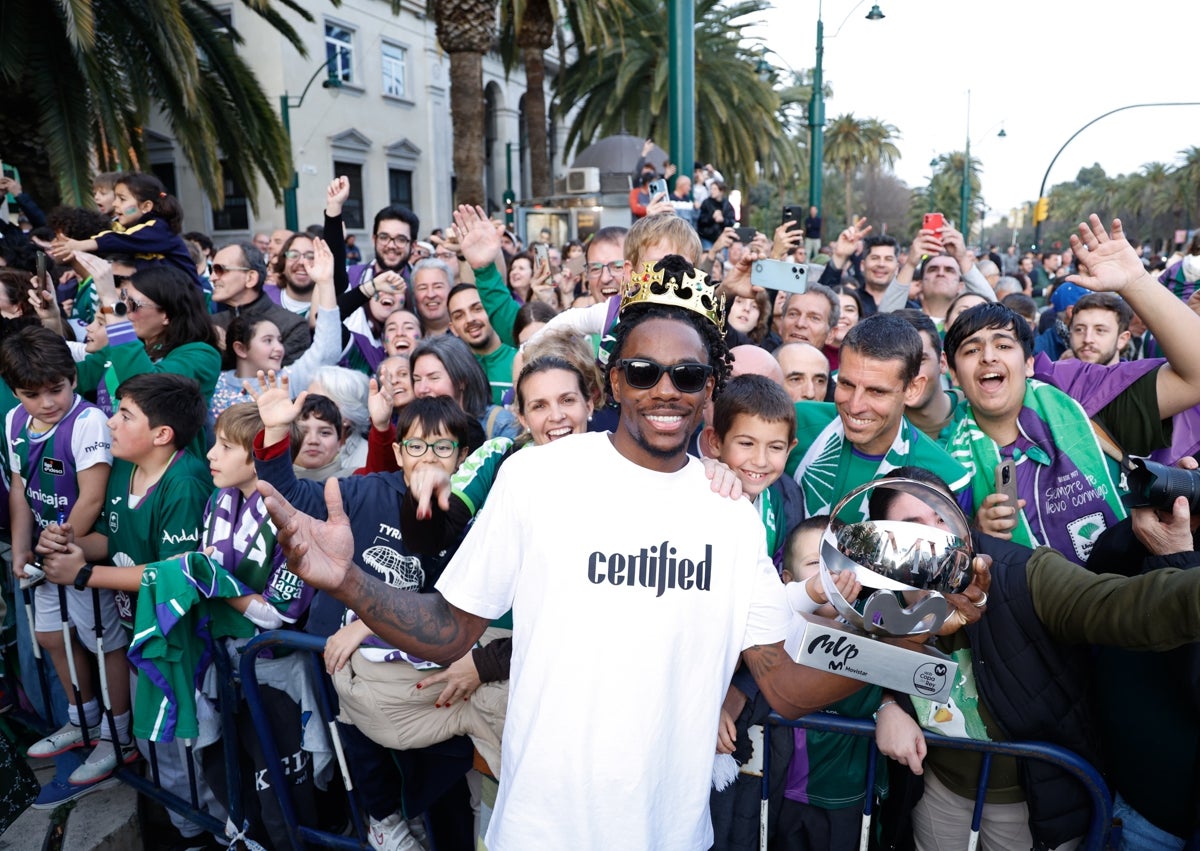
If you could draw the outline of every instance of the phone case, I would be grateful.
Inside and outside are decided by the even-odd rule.
[[[807,289],[807,265],[775,260],[760,260],[753,264],[751,272],[751,281],[753,285],[773,290],[781,290],[793,293],[804,293]]]

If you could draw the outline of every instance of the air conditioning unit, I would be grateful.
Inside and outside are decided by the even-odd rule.
[[[584,194],[600,192],[600,173],[597,167],[569,168],[566,173],[566,193],[571,194]]]

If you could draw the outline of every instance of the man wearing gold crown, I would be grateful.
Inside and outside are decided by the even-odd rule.
[[[622,300],[606,382],[621,411],[616,431],[572,436],[508,460],[482,513],[432,594],[418,595],[387,587],[352,565],[353,543],[336,488],[328,493],[329,521],[321,523],[296,511],[267,486],[263,489],[295,573],[353,608],[384,639],[429,659],[449,663],[467,651],[491,619],[513,610],[514,644],[499,796],[485,843],[491,851],[537,848],[608,849],[708,849],[713,837],[708,807],[715,732],[725,691],[740,655],[774,709],[794,718],[855,692],[861,684],[795,664],[782,648],[790,611],[765,546],[760,522],[748,501],[724,499],[711,492],[701,464],[685,453],[706,401],[722,389],[731,367],[722,332],[725,299],[685,259],[672,255],[658,262],[656,273],[636,276]],[[590,520],[595,505],[605,505],[614,521],[599,526]]]

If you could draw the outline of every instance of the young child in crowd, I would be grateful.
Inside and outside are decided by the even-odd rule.
[[[99,211],[110,219],[114,218],[116,203],[115,194],[116,182],[120,172],[101,172],[94,177],[92,183],[92,197]]]
[[[75,527],[51,525],[42,535],[41,549],[54,552],[45,558],[47,573],[55,581],[74,584],[78,587],[115,589],[118,614],[130,630],[133,623],[133,600],[137,598],[145,565],[194,551],[199,547],[204,508],[213,490],[206,463],[186,449],[203,427],[208,407],[195,380],[172,373],[147,373],[129,378],[116,389],[118,408],[109,421],[114,461],[102,513],[92,534],[82,534],[73,542]],[[187,801],[190,797],[188,771],[181,739],[155,748],[161,786]],[[110,673],[109,688],[119,728],[122,711],[128,713],[128,666],[122,662],[127,684],[123,686]],[[198,826],[170,810],[171,821],[185,837],[199,835]],[[153,719],[135,719],[135,734],[153,723]],[[116,762],[115,755],[103,765],[111,772]],[[137,751],[123,752],[122,759],[135,759]],[[138,743],[147,754],[149,746],[140,736]],[[201,792],[201,801],[211,794],[205,785]]]
[[[126,171],[115,178],[113,192],[113,217],[120,228],[102,232],[87,240],[75,240],[64,237],[56,238],[50,252],[59,262],[67,262],[73,252],[132,254],[138,269],[161,263],[167,263],[187,272],[190,279],[203,290],[203,285],[187,247],[181,236],[182,210],[177,199],[167,193],[161,181],[154,174]]]
[[[298,418],[291,424],[291,450],[295,473],[299,478],[322,482],[331,477],[336,478],[348,474],[353,471],[344,469],[341,451],[346,440],[346,427],[338,406],[328,397],[317,394],[306,394]]]
[[[852,851],[859,847],[869,744],[865,738],[794,728],[792,732],[794,752],[788,764],[782,794],[776,838],[778,847],[787,851]],[[817,606],[813,613],[826,617],[837,616],[821,586],[819,573],[821,540],[829,519],[825,514],[806,519],[791,532],[785,543],[784,580],[792,582],[788,589],[802,587]],[[826,711],[854,718],[870,718],[885,700],[882,687],[867,685],[856,693],[828,707]],[[885,798],[888,792],[886,760],[880,755],[874,794]],[[853,601],[857,594],[844,593],[847,599]],[[796,594],[790,591],[789,600],[796,600]]]
[[[255,465],[260,479],[271,484],[297,509],[320,519],[327,518],[324,490],[336,485],[354,534],[355,562],[390,586],[430,592],[453,552],[417,556],[405,544],[397,521],[407,488],[403,471],[339,478],[323,487],[317,482],[298,479],[287,454],[294,423],[303,416],[308,394],[303,392],[292,400],[286,375],[277,379],[273,373],[259,377],[256,399],[264,427],[254,444]],[[430,783],[430,788],[444,789],[459,782],[470,766],[470,744],[460,760],[421,751],[388,752],[355,726],[339,725],[342,741],[356,787],[363,792],[372,834],[407,835],[408,827],[400,812],[403,783],[394,759],[417,770],[427,770],[443,776],[447,783]],[[408,435],[393,448],[400,460],[457,466],[467,454],[468,415],[449,397],[415,399],[401,411],[402,433]],[[328,639],[325,667],[334,675],[368,637],[365,627],[333,597],[318,592],[312,599],[305,631]],[[370,641],[380,655],[400,665],[419,663],[377,641]]]
[[[112,462],[109,430],[102,412],[76,394],[76,367],[64,338],[41,326],[26,326],[7,336],[0,345],[0,372],[21,403],[6,416],[5,428],[11,483],[9,498],[14,576],[27,580],[26,567],[34,562],[34,547],[40,531],[53,523],[69,522],[79,528],[91,528],[102,508]],[[129,723],[128,676],[123,652],[128,640],[118,621],[111,591],[99,594],[106,669],[116,684],[114,706],[117,730],[100,724],[101,713],[92,679],[90,661],[84,649],[96,652],[96,628],[92,592],[42,581],[34,590],[35,639],[48,653],[67,697],[69,723],[30,747],[28,756],[45,759],[99,738],[103,739],[86,762],[70,775],[69,783],[88,786],[111,773],[96,766],[113,755],[113,738],[128,742]],[[73,624],[78,641],[71,642],[75,678],[71,677],[62,627],[65,620]],[[65,687],[74,679],[78,689]]]

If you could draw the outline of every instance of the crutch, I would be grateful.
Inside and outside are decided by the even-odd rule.
[[[120,740],[112,708],[108,685],[103,633],[104,629],[102,622],[102,609],[99,588],[92,588],[92,597],[94,624],[102,701],[105,717],[109,727],[111,740],[118,766],[123,765],[123,744]]]
[[[76,666],[73,654],[73,644],[67,606],[66,586],[62,585],[57,586],[60,611],[61,625],[68,669],[78,714],[80,719],[84,746],[91,747],[90,735],[88,721],[82,698]]]
[[[45,667],[45,663],[40,646],[37,641],[35,608],[33,590],[37,580],[28,576],[20,581],[29,628],[29,632],[41,691],[46,723],[53,726],[53,716],[48,676]],[[26,574],[31,566],[26,566]]]

